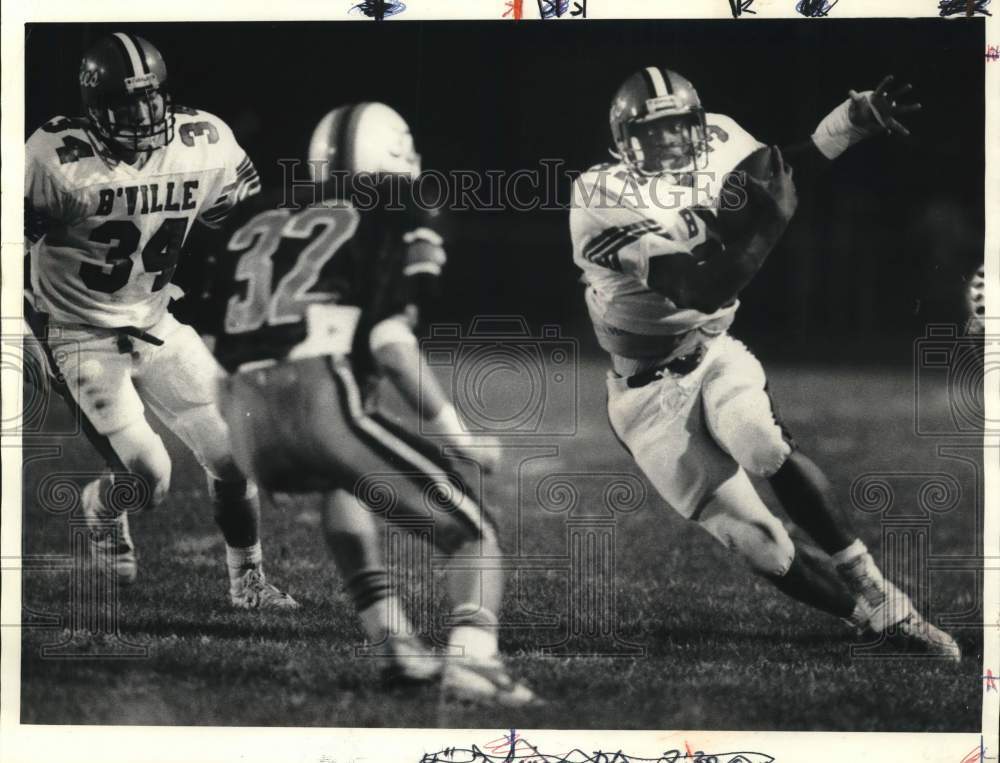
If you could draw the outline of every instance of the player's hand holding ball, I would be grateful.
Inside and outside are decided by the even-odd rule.
[[[792,169],[786,165],[779,149],[775,147],[761,147],[740,162],[724,183],[718,217],[718,226],[724,242],[728,246],[745,242],[756,234],[764,234],[770,238],[780,234],[794,213],[797,205],[797,197],[792,177]]]

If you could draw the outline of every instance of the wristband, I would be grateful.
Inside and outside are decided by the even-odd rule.
[[[851,100],[847,99],[827,115],[819,124],[812,136],[812,140],[822,154],[828,159],[834,159],[845,151],[851,146],[859,142],[869,135],[870,131],[853,124],[850,119],[850,112]],[[872,91],[866,91],[860,94],[870,102]]]

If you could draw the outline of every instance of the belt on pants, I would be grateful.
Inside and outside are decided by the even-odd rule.
[[[626,378],[626,383],[629,389],[641,388],[652,382],[662,378],[666,372],[676,376],[684,376],[694,371],[702,362],[706,353],[706,345],[701,345],[692,352],[645,371],[640,372]]]

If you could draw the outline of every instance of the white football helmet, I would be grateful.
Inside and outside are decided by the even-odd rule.
[[[415,178],[421,171],[420,155],[416,152],[412,135],[406,121],[391,107],[376,101],[339,106],[323,117],[313,131],[308,155],[313,181],[321,182],[329,178],[331,172],[364,173],[396,173]]]

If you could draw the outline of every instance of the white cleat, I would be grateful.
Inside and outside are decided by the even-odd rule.
[[[91,554],[94,564],[103,572],[112,572],[120,585],[132,585],[137,577],[137,557],[134,545],[130,535],[127,511],[111,516],[100,511],[100,502],[97,492],[100,486],[100,480],[95,480],[85,486],[81,495],[81,503],[89,530]]]
[[[299,608],[298,602],[288,594],[281,591],[275,586],[267,582],[264,572],[257,568],[250,568],[230,589],[230,599],[232,606],[239,609],[254,610],[264,609],[291,610]]]
[[[913,612],[901,621],[889,627],[885,633],[887,640],[894,645],[908,651],[946,659],[956,663],[961,661],[961,650],[957,643],[949,634],[923,619],[917,612]]]
[[[520,706],[544,703],[527,686],[512,679],[499,659],[477,660],[460,660],[446,660],[442,681],[443,696],[447,700],[456,700],[510,706]]]
[[[950,635],[925,620],[914,608],[910,599],[892,583],[883,578],[870,554],[866,552],[848,564],[838,566],[838,571],[855,595],[857,604],[855,612],[858,618],[852,616],[851,623],[857,626],[863,619],[868,632],[883,635],[889,643],[908,652],[920,653],[957,662],[961,659],[961,649]]]

